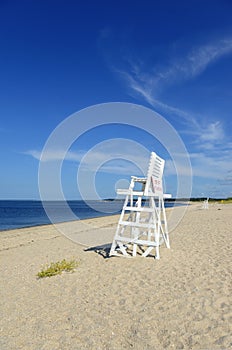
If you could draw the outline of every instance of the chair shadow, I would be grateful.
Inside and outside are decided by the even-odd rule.
[[[105,259],[113,258],[115,256],[111,256],[109,255],[112,243],[110,243],[106,244],[97,246],[91,247],[84,249],[85,252],[88,252],[93,251],[101,256]],[[139,249],[137,252],[137,256],[142,256],[142,255],[145,251],[146,250],[142,247],[139,247]],[[146,257],[149,258],[155,258],[155,255],[151,254],[150,254]],[[128,257],[132,258],[132,250],[130,252],[130,256]],[[122,255],[121,255],[122,257],[124,256]]]
[[[110,243],[102,245],[91,247],[90,247],[84,250],[85,251],[93,251],[101,256],[105,259],[112,258],[109,254],[110,252],[111,244],[113,243]]]

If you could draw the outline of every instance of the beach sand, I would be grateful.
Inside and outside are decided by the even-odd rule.
[[[161,259],[156,261],[153,257],[138,257],[129,259],[118,257],[107,258],[107,245],[104,249],[93,247],[89,249],[75,243],[64,236],[52,225],[0,232],[0,310],[1,314],[0,325],[0,350],[23,349],[44,350],[110,349],[114,350],[127,349],[228,349],[232,347],[232,317],[231,252],[232,230],[232,205],[211,204],[208,210],[202,210],[199,204],[189,207],[183,219],[170,235],[171,250],[161,245],[160,251]],[[64,225],[76,225],[77,232],[82,224],[80,239],[85,235],[91,235],[102,228],[106,232],[105,243],[110,243],[116,227],[118,216],[86,220],[83,227],[83,222],[60,224]],[[74,273],[67,273],[49,278],[37,279],[36,275],[44,264],[64,259],[78,259],[79,265]]]

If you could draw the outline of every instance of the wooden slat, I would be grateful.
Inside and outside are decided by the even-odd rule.
[[[155,242],[146,240],[135,239],[131,238],[131,242],[129,238],[118,236],[117,236],[114,238],[116,242],[124,242],[130,244],[130,243],[142,245],[151,246],[155,247],[159,245]]]
[[[141,207],[137,207],[125,206],[127,207],[123,208],[125,211],[129,211],[142,212],[152,212],[155,210],[152,208]]]
[[[151,228],[155,229],[156,227],[156,225],[147,223],[140,223],[125,221],[120,221],[119,224],[121,225],[135,227],[147,228]]]

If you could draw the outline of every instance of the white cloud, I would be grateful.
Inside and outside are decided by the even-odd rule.
[[[130,175],[141,175],[144,170],[146,173],[150,153],[146,148],[131,140],[113,139],[95,145],[91,150],[71,151],[66,152],[61,150],[56,150],[45,152],[34,150],[25,151],[24,154],[31,156],[37,160],[42,162],[65,161],[72,161],[76,162],[82,171],[94,172],[98,171],[108,173]]]
[[[217,42],[205,45],[194,49],[188,54],[187,59],[187,63],[183,68],[185,73],[187,77],[194,77],[200,74],[211,64],[215,62],[222,57],[232,52],[232,39],[224,39]]]
[[[215,121],[217,122],[210,123],[203,129],[201,135],[200,133],[200,137],[203,142],[207,142],[214,141],[219,143],[220,141],[224,139],[224,133],[222,125],[223,124],[219,121]]]
[[[150,154],[150,151],[138,143],[128,139],[111,139],[102,142],[96,145],[90,150],[84,156],[81,161],[82,170],[87,171],[96,171],[96,169],[100,169],[101,172],[117,174],[134,175],[138,175],[147,170],[148,162]]]
[[[173,57],[170,65],[160,68],[154,66],[148,71],[144,71],[144,64],[137,64],[128,59],[129,71],[127,72],[120,70],[115,70],[123,76],[130,88],[143,96],[147,102],[153,105],[154,101],[154,96],[157,96],[161,90],[168,86],[175,84],[177,82],[185,81],[193,78],[203,73],[208,67],[210,65],[214,63],[224,56],[228,54],[232,53],[232,39],[225,39],[212,43],[192,48],[183,58],[183,54],[181,58]]]
[[[44,152],[36,150],[30,150],[23,153],[31,156],[37,160],[44,162],[51,161],[67,160],[72,161],[80,161],[83,155],[83,152],[76,152],[70,151],[66,152],[61,150],[56,150]]]
[[[209,180],[215,180],[222,181],[228,185],[231,181],[232,177],[231,173],[232,171],[231,158],[231,154],[206,155],[203,151],[198,153],[196,152],[189,154],[191,162],[192,169],[192,173],[193,177],[197,177],[204,178]],[[176,175],[175,165],[171,159],[167,159],[165,166],[165,175],[168,176],[172,175]],[[189,175],[189,169],[186,169],[179,166],[178,168],[179,174],[185,176]]]
[[[190,154],[190,156],[193,172],[193,176],[202,177],[210,179],[220,179],[225,178],[226,174],[228,174],[231,170],[231,156],[230,154],[208,155],[207,155],[203,153],[192,153],[194,154]]]
[[[162,89],[175,83],[192,79],[206,70],[208,66],[214,63],[226,55],[232,53],[232,39],[228,38],[192,48],[183,58],[173,58],[171,64],[161,68],[152,67],[149,71],[144,71],[145,64],[140,62],[134,64],[131,60],[127,60],[129,64],[129,71],[116,70],[123,78],[132,92],[139,94],[145,101],[162,113],[168,114],[173,117],[176,116],[180,122],[184,125],[184,129],[180,132],[191,135],[195,138],[194,143],[197,148],[208,151],[215,150],[215,147],[223,147],[226,137],[223,129],[223,125],[219,120],[207,122],[208,117],[200,119],[191,113],[169,105],[160,101],[157,97]]]

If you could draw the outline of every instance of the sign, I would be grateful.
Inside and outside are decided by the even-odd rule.
[[[162,179],[156,178],[153,176],[152,177],[152,185],[154,193],[159,196],[163,195]]]

